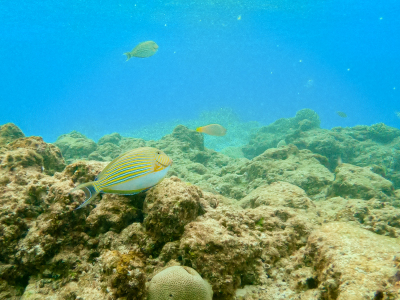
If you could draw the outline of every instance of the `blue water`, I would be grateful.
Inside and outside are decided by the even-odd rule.
[[[400,17],[400,2],[396,0],[378,1],[369,0],[305,1],[284,0],[258,1],[205,0],[201,1],[64,1],[12,1],[0,1],[0,98],[1,104],[0,123],[13,122],[21,128],[26,135],[40,135],[50,143],[60,135],[76,129],[95,139],[107,133],[117,132],[130,133],[144,126],[177,120],[196,119],[202,111],[231,107],[244,122],[253,121],[268,124],[282,117],[293,117],[298,109],[312,108],[320,115],[322,127],[369,125],[380,122],[400,128],[400,119],[396,117],[395,111],[400,111]],[[127,62],[124,53],[145,40],[154,40],[160,47],[154,56],[144,59],[134,58]],[[343,119],[336,115],[335,111],[345,111],[349,118]]]

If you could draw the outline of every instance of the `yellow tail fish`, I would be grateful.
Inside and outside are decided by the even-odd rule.
[[[212,124],[208,125],[200,127],[197,128],[196,131],[204,133],[215,136],[223,136],[226,134],[227,130],[222,126],[218,124]]]
[[[159,183],[166,175],[173,161],[163,151],[150,147],[142,147],[127,152],[114,159],[104,168],[95,181],[82,184],[73,189],[71,192],[79,189],[85,192],[86,199],[77,209],[84,207],[90,203],[99,193],[112,193],[124,195],[133,195],[144,191]]]

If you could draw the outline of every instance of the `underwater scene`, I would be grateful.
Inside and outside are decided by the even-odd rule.
[[[148,0],[6,1],[0,4],[0,300],[284,300],[400,300],[400,2],[396,0],[379,1],[369,0]]]

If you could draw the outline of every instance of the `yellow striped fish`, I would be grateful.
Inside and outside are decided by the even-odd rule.
[[[85,200],[77,209],[84,207],[90,203],[99,193],[112,193],[124,195],[131,195],[139,193],[148,189],[157,184],[164,178],[172,164],[172,160],[163,151],[150,147],[142,147],[127,152],[114,159],[104,168],[95,181],[82,184],[73,189],[71,192],[79,189],[84,191],[86,196]]]

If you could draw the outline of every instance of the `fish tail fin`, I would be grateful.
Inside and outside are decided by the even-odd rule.
[[[122,54],[127,56],[127,60],[125,61],[128,61],[132,56],[130,52],[125,52],[127,53]]]
[[[80,190],[84,191],[86,198],[84,202],[78,207],[74,210],[77,210],[86,206],[93,200],[94,200],[97,195],[98,195],[100,191],[97,189],[94,182],[89,182],[87,183],[81,184],[74,188],[70,193],[76,191],[76,190]]]

